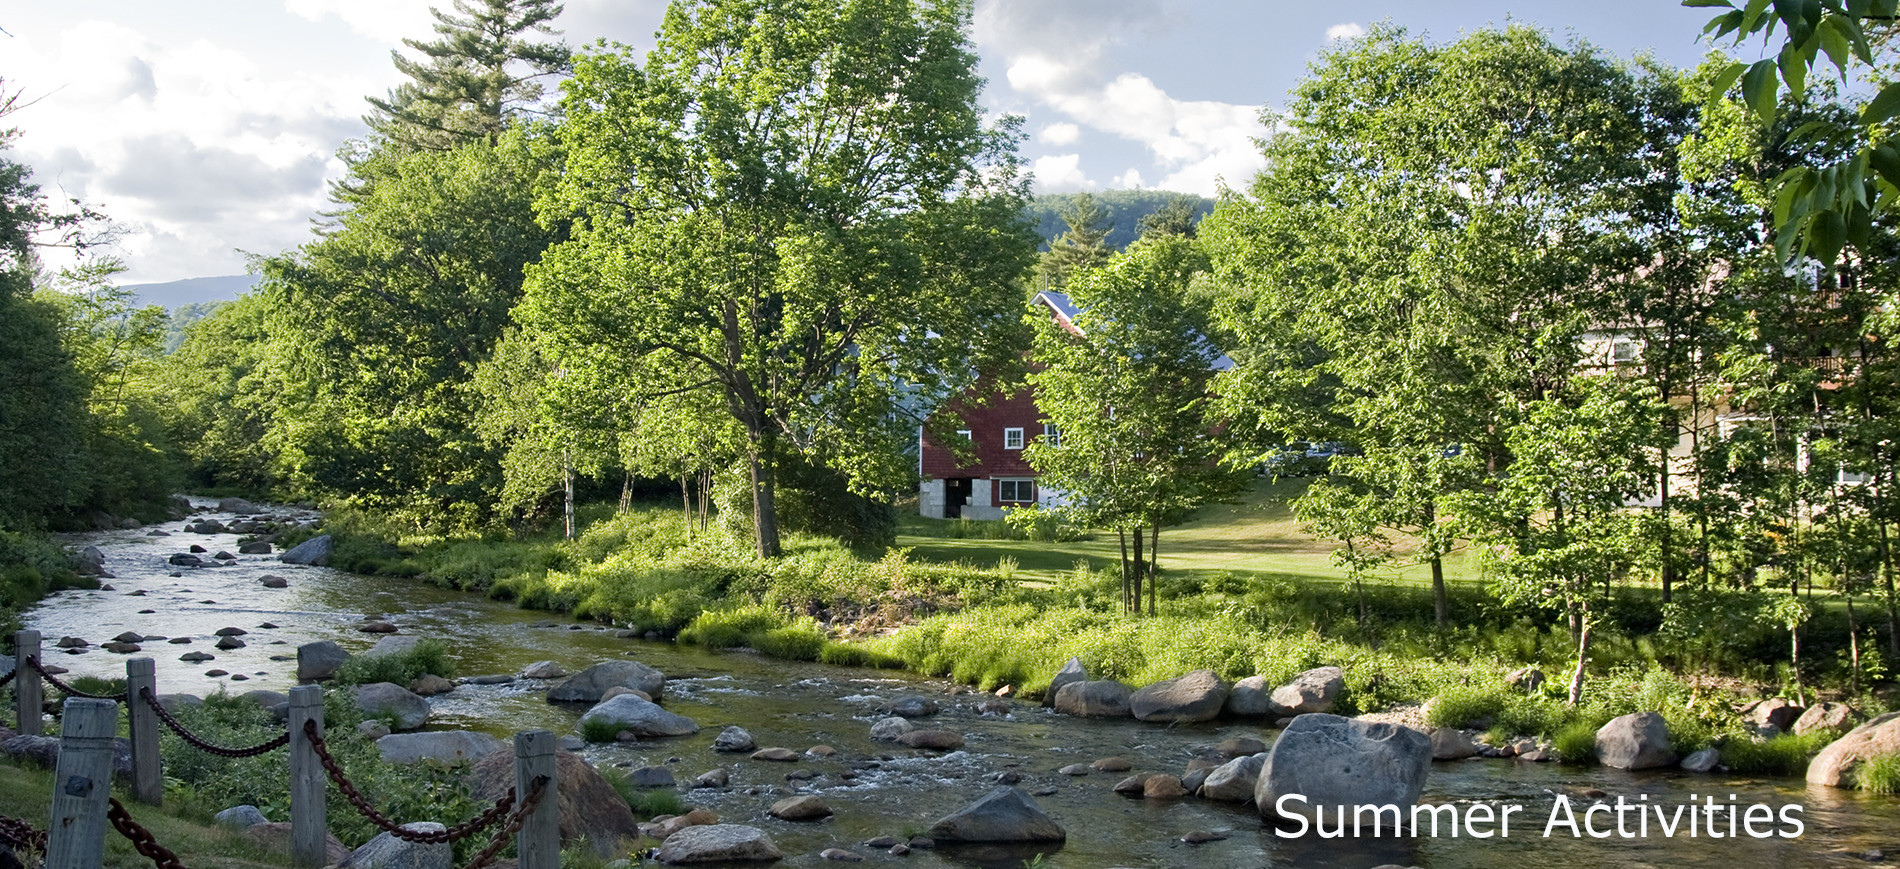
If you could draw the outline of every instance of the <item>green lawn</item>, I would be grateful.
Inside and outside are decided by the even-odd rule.
[[[1306,479],[1259,480],[1234,503],[1211,505],[1186,524],[1162,531],[1160,546],[1163,571],[1228,571],[1240,574],[1291,576],[1307,580],[1342,581],[1345,573],[1330,561],[1333,544],[1310,535],[1293,515],[1289,504],[1307,487]],[[964,561],[981,566],[993,565],[1002,558],[1014,558],[1020,575],[1029,580],[1048,580],[1083,560],[1092,568],[1114,567],[1119,557],[1119,545],[1113,532],[1098,532],[1092,540],[1061,543],[957,538],[959,522],[923,518],[911,512],[900,518],[898,546],[911,548],[915,560],[946,562]],[[1400,560],[1400,565],[1380,572],[1382,581],[1421,585],[1429,582],[1429,567]],[[1476,572],[1461,554],[1447,561],[1448,582],[1477,582]],[[1399,540],[1401,551],[1410,541]]]

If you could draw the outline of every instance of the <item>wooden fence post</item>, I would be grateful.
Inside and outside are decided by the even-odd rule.
[[[518,733],[515,737],[515,790],[519,800],[526,800],[537,777],[546,776],[548,780],[543,796],[533,812],[526,817],[517,837],[518,869],[560,869],[559,805],[556,776],[556,736],[546,729]]]
[[[42,638],[38,631],[29,629],[16,632],[16,665],[14,683],[17,709],[18,733],[22,735],[42,735],[42,721],[43,684],[39,673],[29,663],[29,658],[38,658],[41,653]]]
[[[299,867],[320,867],[329,863],[327,853],[326,774],[305,731],[305,722],[315,722],[317,735],[322,736],[324,711],[321,687],[314,685],[299,685],[289,691],[289,707],[292,847],[293,862]]]
[[[46,869],[96,869],[102,865],[103,847],[111,785],[113,744],[117,729],[118,711],[116,701],[73,697],[64,702],[60,746],[55,774],[48,848],[45,863]]]
[[[156,702],[155,661],[147,656],[127,660],[127,708],[133,768],[134,796],[140,801],[153,806],[161,805],[163,790],[162,764],[160,754],[159,720],[154,710],[141,695],[146,693]]]

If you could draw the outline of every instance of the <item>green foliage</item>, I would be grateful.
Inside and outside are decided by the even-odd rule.
[[[1766,740],[1759,740],[1743,735],[1733,735],[1720,746],[1721,763],[1739,774],[1798,776],[1803,775],[1813,757],[1836,737],[1830,733],[1816,732],[1802,735],[1780,734]]]
[[[1594,765],[1598,759],[1596,749],[1596,735],[1602,724],[1593,721],[1579,720],[1565,725],[1552,737],[1552,745],[1564,765]]]
[[[445,642],[433,639],[423,639],[410,648],[395,652],[375,655],[358,654],[353,656],[335,673],[335,682],[340,685],[359,685],[386,682],[406,687],[422,675],[429,674],[452,679],[456,673]]]
[[[1889,795],[1900,794],[1900,752],[1886,752],[1869,757],[1855,772],[1856,788],[1864,792]]]
[[[582,721],[579,728],[583,739],[591,743],[607,743],[614,742],[622,728],[613,722],[597,718]]]
[[[1051,243],[1067,228],[1062,215],[1073,210],[1082,197],[1086,195],[1104,214],[1101,220],[1107,230],[1102,242],[1111,250],[1123,250],[1142,234],[1143,221],[1173,209],[1185,207],[1196,221],[1214,208],[1214,201],[1200,196],[1148,189],[1107,190],[1086,194],[1039,194],[1031,199],[1026,209],[1026,216],[1045,245]]]
[[[1067,508],[1029,508],[1005,508],[1003,525],[1012,533],[1009,537],[997,539],[1021,539],[1042,542],[1069,542],[1089,539],[1093,537],[1087,526],[1075,512]],[[961,522],[967,522],[971,520],[955,520]],[[999,523],[989,522],[993,526]]]
[[[679,815],[690,809],[676,792],[670,790],[646,788],[630,793],[621,791],[623,797],[627,799],[629,806],[637,819],[649,819],[665,815]]]

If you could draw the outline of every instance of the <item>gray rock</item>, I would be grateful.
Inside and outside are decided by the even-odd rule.
[[[1046,707],[1053,707],[1057,695],[1062,687],[1073,682],[1082,682],[1089,681],[1087,671],[1077,657],[1071,657],[1052,679],[1050,685],[1043,694],[1042,705]]]
[[[446,763],[473,762],[508,746],[500,740],[483,733],[458,730],[392,734],[376,739],[376,745],[384,761],[391,763],[412,763],[431,761]]]
[[[227,497],[220,500],[217,507],[218,512],[230,513],[242,515],[249,515],[264,512],[246,499],[235,497]]]
[[[226,636],[221,638],[213,645],[220,650],[232,650],[246,647],[246,642],[231,636]]]
[[[608,661],[591,666],[549,690],[547,697],[549,702],[599,702],[610,687],[621,686],[640,691],[655,699],[661,697],[665,677],[657,669],[636,661]]]
[[[214,632],[214,636],[225,637],[231,637],[247,635],[249,633],[245,630],[234,626],[228,626],[219,629]]]
[[[279,560],[285,563],[318,566],[328,565],[332,553],[333,541],[331,535],[325,534],[310,539],[281,554]]]
[[[496,685],[513,683],[517,677],[506,674],[491,674],[463,677],[460,681],[466,684],[475,685]]]
[[[273,553],[273,545],[267,541],[251,541],[240,545],[238,550],[239,554],[250,555],[265,555]]]
[[[1225,710],[1227,714],[1239,717],[1262,717],[1271,713],[1269,701],[1271,690],[1264,676],[1251,676],[1239,680],[1230,688],[1225,705]]]
[[[50,769],[56,768],[61,739],[51,736],[14,735],[0,742],[0,753],[17,761],[32,763]],[[112,773],[121,778],[127,778],[132,774],[130,739],[121,737],[113,740]]]
[[[1771,727],[1778,733],[1788,732],[1805,711],[1805,707],[1800,706],[1782,698],[1771,698],[1751,703],[1741,711],[1743,721],[1758,730],[1764,731]]]
[[[1230,760],[1209,773],[1200,788],[1200,795],[1205,799],[1228,802],[1245,802],[1254,798],[1256,785],[1268,756],[1267,751]]]
[[[707,771],[694,779],[695,788],[710,788],[714,789],[727,787],[730,782],[730,774],[726,769],[720,768]]]
[[[245,692],[240,695],[240,699],[248,700],[267,710],[288,702],[288,697],[285,693],[264,689],[258,689]]]
[[[85,546],[76,558],[76,564],[91,567],[95,573],[104,566],[105,558],[103,552],[93,545]]]
[[[1431,767],[1431,740],[1418,731],[1390,723],[1361,721],[1323,713],[1308,713],[1293,719],[1268,753],[1255,787],[1255,801],[1263,817],[1279,819],[1277,802],[1283,795],[1300,794],[1306,802],[1288,801],[1285,810],[1310,815],[1323,808],[1368,805],[1396,805],[1404,814],[1416,803]]]
[[[297,651],[297,678],[299,682],[313,682],[332,678],[340,667],[349,660],[349,654],[333,641],[321,641],[300,645]]]
[[[1271,713],[1277,716],[1293,716],[1315,713],[1327,713],[1331,711],[1343,684],[1343,670],[1338,667],[1321,667],[1299,674],[1290,682],[1276,689],[1269,698]]]
[[[1682,760],[1679,766],[1686,771],[1698,773],[1707,773],[1713,771],[1719,763],[1720,755],[1718,750],[1711,748],[1705,748],[1692,753]]]
[[[928,837],[937,842],[1003,842],[1062,841],[1066,839],[1066,831],[1052,819],[1026,794],[1012,787],[1002,786],[993,790],[972,804],[937,821],[930,829]]]
[[[630,731],[636,735],[656,737],[689,735],[698,731],[698,725],[689,718],[666,711],[656,704],[627,693],[605,701],[595,706],[582,716],[580,722],[584,734],[592,722],[603,722],[614,726],[616,730]]]
[[[159,694],[156,701],[169,712],[176,713],[182,709],[202,706],[203,699],[195,695],[183,693]]]
[[[1114,680],[1072,682],[1064,686],[1057,694],[1054,707],[1057,712],[1074,716],[1112,718],[1129,717],[1130,713],[1128,687]]]
[[[881,719],[873,724],[870,730],[870,735],[874,740],[883,741],[895,741],[914,728],[907,719],[893,716]]]
[[[912,748],[940,751],[950,751],[960,749],[964,746],[964,738],[954,731],[932,729],[934,730],[914,730],[898,737],[897,742]]]
[[[556,662],[548,660],[531,663],[520,674],[520,678],[545,679],[552,679],[565,678],[570,674]]]
[[[765,832],[755,827],[733,824],[711,824],[686,827],[668,836],[653,857],[660,862],[673,865],[701,863],[744,862],[767,862],[779,860],[784,855]]]
[[[908,718],[926,717],[936,714],[939,710],[938,704],[931,699],[918,695],[903,695],[879,705],[877,711],[893,716]]]
[[[737,753],[749,753],[757,748],[755,740],[749,732],[737,726],[728,726],[715,739],[712,746],[715,751]]]
[[[429,706],[427,700],[394,683],[381,682],[357,686],[355,692],[357,703],[365,716],[390,720],[392,728],[397,731],[414,730],[424,725],[429,717]]]
[[[219,826],[236,830],[244,829],[254,825],[268,822],[259,809],[250,805],[238,805],[218,812],[214,817],[214,823]]]
[[[1440,761],[1461,760],[1472,756],[1478,753],[1478,749],[1469,736],[1456,728],[1440,727],[1432,730],[1430,736],[1432,748],[1432,759]]]
[[[455,689],[455,683],[443,677],[428,673],[424,673],[413,681],[408,687],[411,692],[424,697],[429,697],[451,692]]]
[[[644,766],[632,770],[630,774],[630,781],[634,786],[644,788],[670,788],[676,786],[676,781],[671,769],[664,766]]]
[[[287,579],[281,576],[273,575],[266,575],[260,578],[260,583],[263,587],[277,589],[287,588],[288,583]]]
[[[1132,693],[1129,698],[1130,711],[1137,720],[1154,722],[1194,722],[1211,720],[1220,714],[1229,692],[1228,687],[1213,670],[1196,670],[1185,675],[1146,686]]]
[[[377,741],[385,737],[390,736],[392,732],[388,724],[380,720],[371,719],[359,723],[355,729],[359,737],[366,741]]]
[[[778,800],[770,808],[768,813],[783,820],[794,821],[814,820],[832,815],[833,811],[821,797],[813,795],[801,795]]]
[[[798,753],[788,748],[780,747],[767,747],[752,753],[749,758],[753,760],[776,762],[796,762],[800,759]]]
[[[1600,728],[1596,735],[1596,748],[1600,764],[1612,768],[1634,770],[1676,765],[1677,757],[1670,748],[1670,734],[1666,723],[1661,715],[1655,712],[1638,712],[1617,717]]]
[[[839,848],[828,848],[820,852],[821,859],[844,862],[860,862],[864,860],[863,856],[852,851]]]
[[[374,645],[363,653],[365,657],[372,657],[403,654],[413,651],[422,640],[421,636],[392,634],[380,637]]]
[[[454,869],[452,846],[448,844],[424,844],[407,842],[388,832],[383,832],[352,852],[336,869]],[[416,832],[440,832],[447,829],[443,824],[431,822],[418,822],[401,825],[403,829]]]
[[[169,556],[168,563],[175,566],[192,567],[202,566],[204,562],[198,556],[187,553],[176,553]]]
[[[193,651],[180,656],[178,660],[190,663],[201,663],[206,661],[215,660],[215,656],[207,653]]]
[[[1091,774],[1093,770],[1089,765],[1077,763],[1067,765],[1062,767],[1057,770],[1058,774],[1073,776],[1082,776]]]

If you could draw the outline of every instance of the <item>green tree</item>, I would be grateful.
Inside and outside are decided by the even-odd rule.
[[[558,136],[566,154],[565,171],[539,202],[546,219],[574,219],[574,237],[536,266],[520,319],[545,337],[557,361],[596,349],[703,373],[709,397],[743,428],[757,552],[780,554],[775,492],[779,458],[789,448],[846,474],[861,491],[909,479],[901,448],[915,433],[889,412],[900,391],[947,395],[984,361],[1003,356],[1020,304],[1018,282],[1034,246],[1020,219],[1024,190],[1014,152],[1018,121],[985,127],[965,2],[766,0],[712,0],[670,6],[655,48],[641,64],[623,51],[599,51],[578,58]],[[681,389],[678,384],[628,382],[630,405],[644,405],[641,394]]]
[[[1079,309],[1073,332],[1040,313],[1031,316],[1037,333],[1032,357],[1038,368],[1028,376],[1040,410],[1061,434],[1057,444],[1043,438],[1028,446],[1025,457],[1038,472],[1038,484],[1066,493],[1090,524],[1115,528],[1120,539],[1124,610],[1138,613],[1145,584],[1150,615],[1155,613],[1159,534],[1164,527],[1183,523],[1194,510],[1233,491],[1235,476],[1219,464],[1224,445],[1205,414],[1218,353],[1206,339],[1206,317],[1188,302],[1188,285],[1205,264],[1184,236],[1160,236],[1143,239],[1099,268],[1071,273],[1068,292]]]
[[[1038,283],[1043,289],[1062,290],[1069,276],[1078,270],[1100,266],[1107,261],[1113,251],[1105,242],[1110,229],[1107,212],[1087,192],[1075,196],[1059,215],[1068,229],[1051,241],[1048,250],[1042,252],[1038,264]]]

